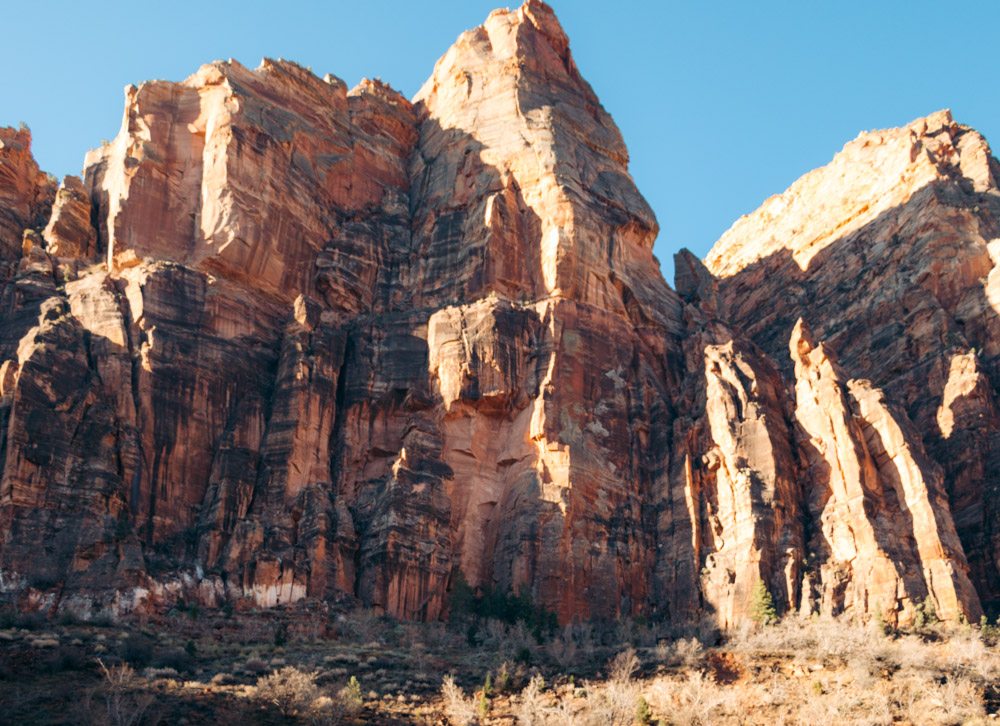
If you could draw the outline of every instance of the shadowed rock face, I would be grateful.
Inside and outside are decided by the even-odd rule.
[[[88,155],[83,182],[68,176],[57,193],[31,159],[24,134],[0,148],[0,240],[6,249],[0,317],[0,588],[35,606],[149,610],[182,596],[211,605],[243,596],[267,607],[308,597],[362,602],[403,618],[446,617],[449,591],[460,571],[472,585],[527,592],[566,621],[644,614],[680,622],[708,611],[727,627],[746,617],[755,582],[764,579],[782,611],[874,613],[904,623],[927,596],[944,616],[976,618],[996,579],[988,499],[990,460],[947,461],[960,442],[989,454],[996,438],[994,322],[979,301],[990,296],[995,164],[981,138],[939,115],[858,146],[834,170],[844,190],[823,180],[735,226],[705,266],[686,251],[677,255],[677,293],[663,281],[651,251],[658,224],[630,178],[621,135],[574,64],[566,36],[548,6],[531,0],[515,11],[498,11],[456,41],[411,103],[378,81],[351,89],[284,61],[266,61],[252,72],[233,61],[209,64],[181,83],[157,81],[127,88],[122,131],[112,143]],[[926,364],[871,337],[892,324],[907,332],[941,382],[934,401],[910,390],[920,376],[892,366]],[[880,239],[878,268],[839,263],[815,279],[807,276],[842,244],[828,230]],[[903,269],[910,293],[849,285],[850,274],[888,282]],[[907,233],[933,253],[930,268],[896,251]],[[868,311],[869,348],[843,332],[859,309]],[[958,322],[978,349],[941,347]]]
[[[954,122],[946,110],[902,128],[865,133],[847,145],[827,167],[811,172],[752,214],[737,221],[710,252],[706,264],[719,278],[721,305],[730,322],[753,338],[787,374],[800,369],[800,360],[785,353],[795,321],[802,317],[827,350],[836,351],[844,375],[868,378],[898,411],[893,417],[905,429],[910,423],[930,463],[942,467],[946,498],[931,496],[947,506],[968,561],[971,579],[983,599],[994,605],[999,593],[997,488],[1000,484],[997,408],[1000,307],[994,261],[1000,248],[1000,192],[997,185],[1000,168],[980,134]]]

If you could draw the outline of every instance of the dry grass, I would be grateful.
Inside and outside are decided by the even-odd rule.
[[[646,624],[629,623],[619,627],[580,625],[564,628],[542,645],[522,625],[484,624],[479,633],[488,648],[470,647],[464,628],[398,623],[366,613],[323,616],[308,610],[299,621],[293,611],[236,614],[225,620],[175,618],[141,627],[103,627],[42,621],[29,628],[0,628],[0,697],[7,722],[31,724],[123,724],[145,726],[187,718],[191,723],[290,724],[503,724],[507,726],[628,726],[634,722],[640,697],[646,701],[653,718],[672,724],[974,724],[995,713],[1000,705],[1000,653],[978,629],[941,626],[918,633],[885,635],[875,629],[830,619],[783,622],[767,628],[740,628],[720,643],[708,629],[677,629],[653,642]],[[256,630],[270,637],[262,642],[243,642],[245,633]],[[272,635],[282,623],[289,642],[277,645]],[[136,667],[118,661],[123,655],[149,664]],[[491,675],[492,691],[482,698],[486,673]]]

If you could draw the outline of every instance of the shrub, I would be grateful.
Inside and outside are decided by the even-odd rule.
[[[352,642],[361,643],[368,643],[377,639],[383,629],[383,625],[373,611],[367,609],[359,608],[344,615],[337,616],[335,625],[338,636]]]
[[[116,726],[135,726],[141,722],[154,700],[153,694],[143,691],[141,681],[130,666],[124,665],[109,667],[99,661],[105,680],[103,687],[104,709],[96,709],[104,713],[94,714],[94,720]],[[94,712],[89,703],[85,705],[87,711]]]
[[[552,636],[558,629],[557,615],[543,606],[535,604],[526,588],[521,588],[515,595],[490,587],[481,588],[481,593],[477,595],[468,584],[463,573],[459,571],[449,595],[450,619],[457,623],[468,623],[473,635],[478,628],[478,620],[497,620],[510,625],[523,622],[538,642]]]
[[[567,627],[551,641],[547,648],[547,652],[557,665],[564,671],[568,670],[577,665],[580,660],[580,650],[570,628]]]
[[[360,684],[356,676],[351,676],[351,677],[342,692],[347,698],[360,704],[362,701],[362,693]]]
[[[119,644],[118,653],[122,660],[134,666],[143,667],[149,665],[153,654],[153,643],[149,638],[139,635],[129,635]]]
[[[244,669],[252,673],[259,674],[265,673],[270,669],[268,664],[262,658],[251,658],[245,663]]]
[[[152,659],[152,665],[156,668],[171,668],[177,671],[183,671],[189,668],[192,661],[192,657],[186,649],[171,647],[159,651]]]
[[[496,692],[501,694],[509,691],[511,687],[511,679],[508,668],[508,663],[504,661],[501,666],[496,679]]]
[[[656,656],[660,663],[667,666],[683,666],[689,669],[695,667],[701,662],[703,653],[702,644],[695,637],[689,639],[681,638],[672,643],[665,641],[658,644],[656,648]]]
[[[515,715],[520,726],[535,726],[543,722],[543,707],[545,699],[543,694],[544,688],[544,681],[542,677],[536,674],[518,696],[513,701]]]
[[[477,700],[476,711],[481,722],[485,722],[489,714],[490,706],[487,694],[483,691],[479,695]]]
[[[608,675],[603,687],[593,683],[588,683],[586,689],[588,709],[593,715],[595,722],[612,726],[631,726],[636,716],[636,709],[640,695],[638,685],[633,678],[639,667],[639,660],[634,650],[630,648],[616,656],[608,665]]]
[[[297,670],[294,666],[286,666],[280,670],[259,679],[256,686],[256,697],[259,702],[275,707],[285,719],[295,714],[308,712],[312,703],[319,697],[319,690],[315,683],[315,673]]]
[[[914,629],[919,630],[936,624],[940,621],[937,616],[935,602],[929,594],[923,601],[916,606],[914,617]]]
[[[279,647],[285,645],[287,641],[287,630],[285,624],[281,623],[276,629],[273,640],[275,646]]]
[[[492,677],[490,673],[487,673],[485,679],[484,685],[482,691],[484,697],[489,698],[493,698],[493,690]]]
[[[994,625],[990,625],[987,617],[985,614],[981,616],[979,624],[980,626],[980,634],[984,641],[988,645],[994,645],[1000,637],[1000,624]]]
[[[331,712],[327,720],[336,724],[344,715],[352,718],[361,712],[363,705],[360,683],[356,677],[352,676],[347,685],[338,692],[336,698],[331,701]]]
[[[467,698],[462,690],[455,682],[453,676],[449,675],[444,677],[441,690],[445,712],[450,722],[455,726],[468,726],[476,722],[477,705],[475,698]]]
[[[73,610],[65,609],[59,612],[55,622],[62,626],[74,626],[79,624],[80,620],[76,613]]]
[[[24,612],[20,612],[15,609],[9,609],[0,613],[0,628],[18,628],[31,631],[43,628],[45,625],[45,619],[43,615],[36,611]]]
[[[40,665],[42,670],[51,673],[56,673],[64,671],[81,669],[87,660],[84,653],[81,648],[74,646],[60,646],[46,655]]]
[[[878,607],[874,614],[872,622],[875,629],[879,634],[886,635],[891,631],[885,620],[881,607]]]
[[[635,715],[635,721],[639,724],[645,726],[652,723],[652,715],[648,703],[644,697],[641,696],[638,698]]]

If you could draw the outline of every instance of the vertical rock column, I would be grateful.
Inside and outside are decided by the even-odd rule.
[[[967,576],[967,567],[941,487],[940,473],[925,457],[918,439],[906,435],[908,423],[896,423],[903,413],[889,411],[880,392],[865,381],[848,381],[826,345],[814,341],[804,321],[797,322],[789,344],[795,365],[797,406],[795,416],[805,434],[799,446],[810,473],[806,504],[815,526],[810,545],[810,574],[819,580],[812,583],[822,611],[835,614],[847,610],[860,614],[880,612],[891,622],[910,622],[916,604],[929,594],[935,598],[939,612],[946,618],[979,617],[980,605]]]

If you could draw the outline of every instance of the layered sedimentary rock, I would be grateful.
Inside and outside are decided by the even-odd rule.
[[[669,487],[657,493],[659,556],[658,561],[659,609],[668,608],[673,617],[702,610],[707,605],[725,626],[735,625],[747,615],[755,582],[763,579],[783,612],[794,610],[799,602],[805,547],[798,465],[788,419],[789,403],[785,387],[774,365],[751,343],[718,320],[716,282],[694,255],[684,251],[675,256],[678,291],[685,301],[684,363],[678,400],[679,414],[672,427]]]
[[[49,220],[43,232],[47,250],[55,256],[73,258],[94,258],[97,253],[97,235],[92,226],[90,196],[79,178],[68,174],[63,180],[57,191]]]
[[[822,611],[877,611],[908,621],[915,606],[931,594],[942,614],[950,619],[980,615],[975,591],[968,579],[968,567],[956,534],[938,466],[924,455],[919,439],[912,431],[905,413],[887,405],[882,392],[865,380],[848,380],[827,347],[817,343],[801,319],[793,330],[789,346],[795,364],[796,392],[795,416],[802,434],[800,445],[808,476],[805,503],[814,526],[809,551],[814,577],[807,583],[824,601]]]
[[[816,336],[835,352],[847,375],[868,379],[910,418],[928,456],[942,467],[950,510],[969,563],[973,582],[985,601],[994,603],[1000,590],[997,567],[998,517],[996,505],[1000,471],[996,402],[1000,324],[994,260],[1000,228],[1000,167],[980,134],[954,122],[946,110],[901,128],[865,133],[847,145],[828,166],[809,173],[751,215],[738,221],[718,242],[707,258],[707,266],[719,276],[721,304],[729,321],[750,336],[790,375],[793,362],[784,352],[797,319],[804,318]]]
[[[944,287],[951,321],[962,319],[982,350],[940,348],[942,314],[915,291],[905,295],[917,318],[896,318],[883,298],[822,276],[822,297],[779,263],[818,264],[824,241],[787,251],[804,225],[785,235],[779,213],[735,227],[708,269],[688,252],[677,255],[677,292],[662,279],[651,250],[658,223],[631,179],[622,136],[573,62],[568,40],[548,6],[532,0],[460,36],[412,102],[376,80],[353,88],[285,61],[265,61],[253,71],[233,61],[209,64],[181,83],[156,81],[128,87],[121,133],[87,158],[82,182],[68,176],[57,191],[31,161],[24,134],[0,149],[0,236],[6,249],[0,317],[0,589],[26,602],[72,608],[152,609],[183,595],[210,606],[244,596],[266,607],[311,598],[360,602],[404,618],[444,618],[459,573],[473,586],[526,593],[567,621],[643,614],[677,622],[711,612],[727,627],[746,618],[756,581],[764,580],[782,612],[875,614],[904,623],[929,596],[944,616],[976,618],[994,572],[990,530],[980,517],[990,460],[950,463],[940,457],[959,441],[985,452],[995,439],[992,323],[962,280],[910,282]],[[802,191],[801,208],[852,235],[900,184],[930,189],[901,228],[925,237],[943,274],[982,274],[988,299],[992,266],[978,256],[952,266],[940,249],[966,249],[971,220],[988,221],[996,166],[978,136],[936,116],[913,130],[922,140],[899,162],[895,131],[855,152],[878,159],[860,170],[850,156],[835,171],[847,180],[841,199]],[[917,401],[878,348],[855,345],[822,310],[841,316],[868,305],[939,358],[940,396]],[[822,320],[792,330],[794,305],[815,301]],[[893,257],[871,274],[886,281],[902,263]],[[763,320],[767,296],[791,306]]]
[[[7,261],[20,259],[23,229],[44,225],[49,213],[55,192],[55,183],[41,171],[30,152],[31,136],[29,129],[23,126],[18,129],[0,127],[0,260]]]

